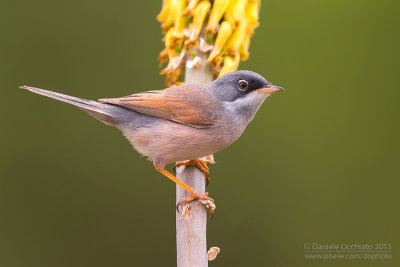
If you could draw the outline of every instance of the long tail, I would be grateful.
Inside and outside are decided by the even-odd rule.
[[[28,90],[32,92],[52,98],[77,106],[88,113],[92,116],[99,120],[108,125],[115,125],[115,122],[113,118],[112,110],[113,106],[106,104],[100,103],[95,101],[83,99],[75,97],[54,92],[38,88],[23,85],[19,87],[19,88]]]

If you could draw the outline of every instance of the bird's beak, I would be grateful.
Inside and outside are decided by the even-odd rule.
[[[272,85],[268,85],[266,86],[261,88],[257,90],[255,91],[257,91],[264,94],[268,94],[280,91],[282,91],[285,89],[283,88],[278,86]]]

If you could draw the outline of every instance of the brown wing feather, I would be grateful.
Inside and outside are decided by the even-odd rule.
[[[211,99],[207,86],[194,84],[189,85],[185,85],[171,87],[163,90],[149,91],[118,98],[104,99],[98,100],[103,103],[109,103],[121,106],[142,113],[170,120],[194,127],[204,128],[210,126],[217,118],[215,114],[216,104]]]

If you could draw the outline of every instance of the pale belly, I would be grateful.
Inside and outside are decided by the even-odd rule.
[[[130,130],[124,130],[124,134],[138,152],[152,160],[156,160],[165,164],[198,158],[212,154],[217,152],[228,146],[238,139],[244,130],[237,129],[233,132],[232,128],[227,128],[216,126],[204,129],[193,128],[177,123],[164,120],[162,123],[155,123],[146,127],[142,127],[138,129]]]

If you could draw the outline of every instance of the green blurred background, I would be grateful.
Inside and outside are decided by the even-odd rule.
[[[217,164],[211,167],[212,180],[208,188],[217,205],[216,216],[208,225],[208,246],[221,246],[222,252],[210,266],[399,266],[399,127],[399,64],[400,58],[399,13],[400,1],[391,0],[309,0],[293,1],[263,0],[259,26],[252,40],[249,60],[241,64],[240,69],[253,69],[287,90],[268,99],[240,140],[230,147],[216,154]],[[85,98],[116,97],[142,91],[163,88],[163,77],[159,75],[157,57],[163,46],[160,26],[155,18],[161,7],[161,1],[122,1],[86,0],[54,1],[3,0],[0,12],[0,84],[2,93],[0,143],[0,267],[36,266],[175,266],[175,185],[157,173],[146,159],[139,156],[116,129],[103,125],[75,107],[21,90],[17,86],[27,84]],[[331,243],[393,243],[393,260],[305,260],[303,247],[306,242]]]

